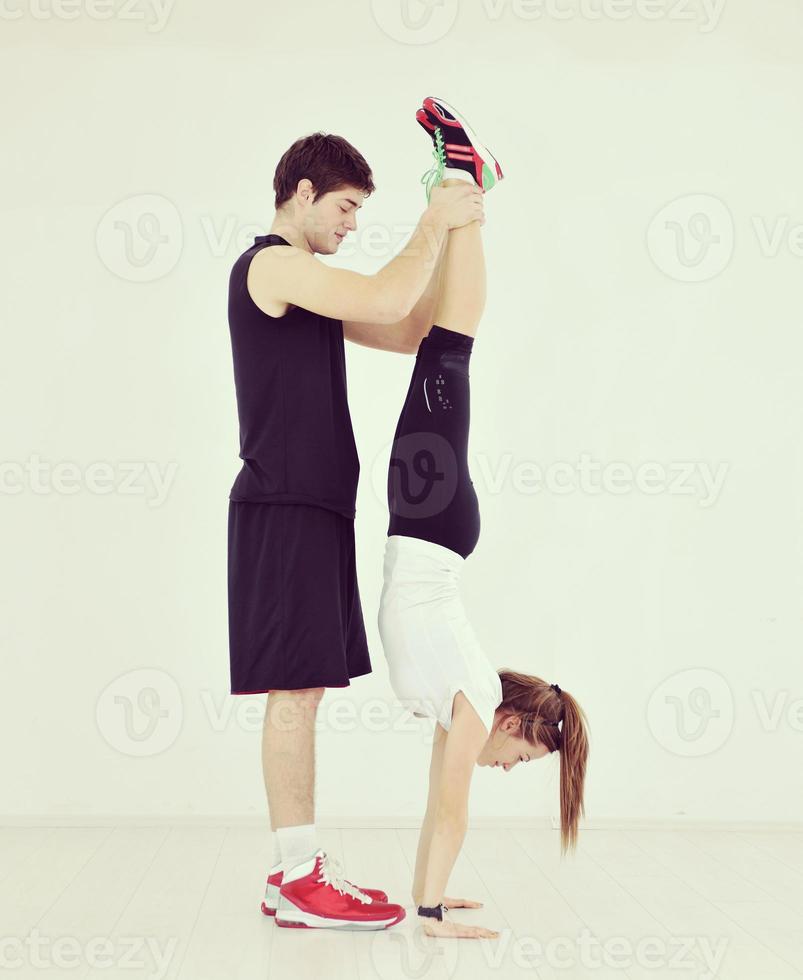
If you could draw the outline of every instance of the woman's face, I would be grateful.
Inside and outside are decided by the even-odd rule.
[[[497,767],[507,772],[520,763],[538,759],[548,754],[546,746],[540,743],[534,746],[519,735],[520,721],[518,717],[510,716],[501,720],[498,713],[495,717],[493,728],[477,761],[477,765],[487,767]]]

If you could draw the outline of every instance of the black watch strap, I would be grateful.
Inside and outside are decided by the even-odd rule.
[[[421,905],[418,906],[418,915],[432,917],[442,921],[443,913],[448,908],[442,903],[435,906],[429,907]]]

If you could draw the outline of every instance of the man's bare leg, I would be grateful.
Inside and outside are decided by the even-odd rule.
[[[268,694],[263,730],[262,753],[263,773],[270,815],[270,829],[314,823],[315,743],[315,723],[317,710],[325,688],[311,688],[302,690],[272,691]]]
[[[442,263],[442,270],[439,295],[432,323],[447,329],[475,337],[483,312],[486,298],[486,275],[480,221],[476,220],[466,225],[449,231]],[[462,183],[459,179],[449,179],[443,182],[443,186]]]

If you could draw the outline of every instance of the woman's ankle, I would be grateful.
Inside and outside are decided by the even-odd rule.
[[[466,174],[466,178],[454,177],[447,177],[441,181],[440,186],[444,187],[469,183],[473,184],[477,186],[475,181],[472,181]]]

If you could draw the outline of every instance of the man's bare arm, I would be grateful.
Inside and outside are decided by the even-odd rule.
[[[392,324],[385,324],[347,320],[343,321],[344,338],[353,342],[367,347],[400,353],[413,354],[417,352],[421,339],[428,333],[433,323],[442,279],[444,247],[441,247],[435,268],[423,292],[412,310],[405,318]]]
[[[410,314],[429,281],[449,230],[477,220],[484,220],[482,190],[462,181],[460,186],[434,187],[429,204],[404,249],[374,275],[369,276],[351,271],[329,267],[304,250],[290,245],[279,245],[263,249],[252,258],[248,279],[249,292],[257,305],[268,313],[280,303],[289,303],[335,319],[395,325]]]

